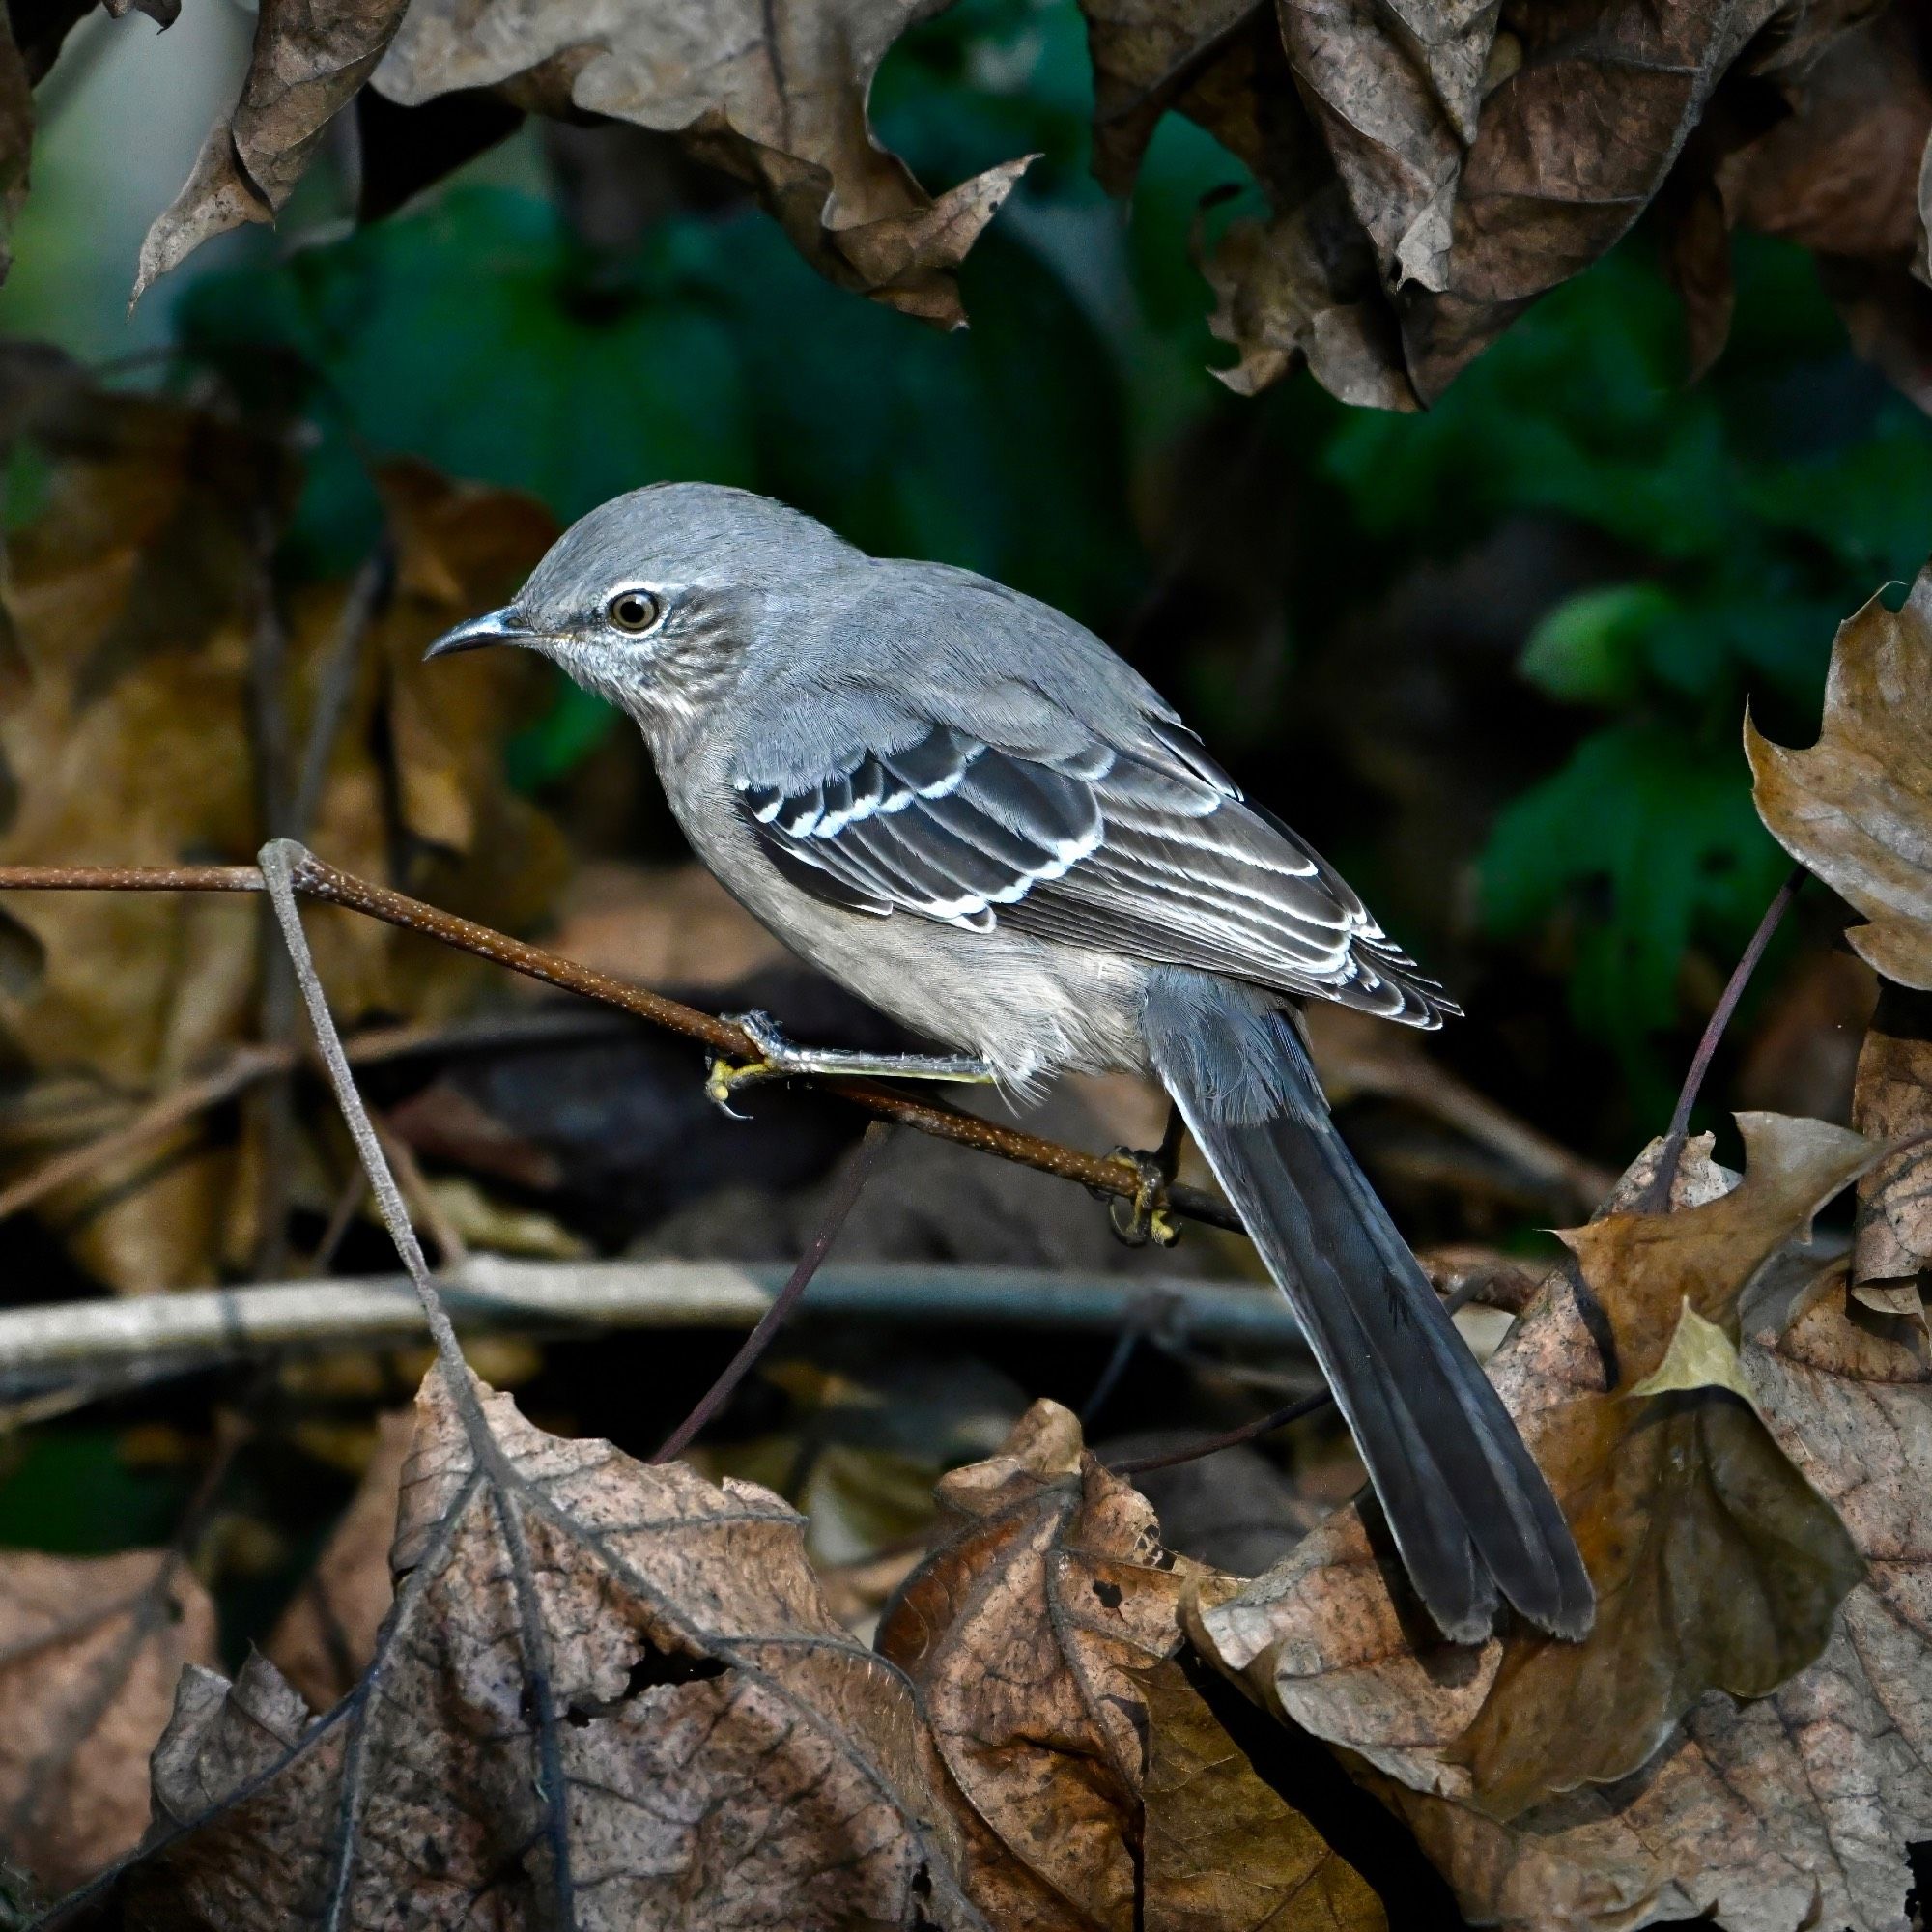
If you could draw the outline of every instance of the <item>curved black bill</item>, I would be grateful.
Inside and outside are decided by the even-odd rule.
[[[478,616],[449,630],[432,643],[424,653],[424,661],[494,645],[529,645],[536,641],[534,635],[517,623],[506,609]]]

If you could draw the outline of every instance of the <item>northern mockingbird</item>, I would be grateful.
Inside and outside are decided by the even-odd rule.
[[[1305,841],[1240,792],[1166,701],[1101,641],[1065,615],[974,573],[938,564],[871,558],[808,517],[760,497],[708,485],[659,485],[613,499],[572,526],[507,607],[448,632],[430,656],[505,642],[537,650],[637,721],[691,846],[734,895],[801,956],[953,1055],[891,1061],[803,1053],[760,1020],[758,1074],[828,1070],[992,1081],[1021,1095],[1061,1070],[1130,1069],[1159,1078],[1293,1308],[1350,1426],[1404,1563],[1435,1622],[1452,1638],[1474,1639],[1492,1628],[1499,1598],[1549,1632],[1577,1637],[1593,1622],[1594,1593],[1563,1516],[1498,1398],[1332,1123],[1299,1029],[1295,1002],[1321,997],[1424,1029],[1458,1011]]]

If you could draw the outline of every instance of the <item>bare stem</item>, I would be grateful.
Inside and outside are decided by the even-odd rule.
[[[720,1410],[745,1376],[766,1350],[818,1271],[882,1153],[891,1130],[887,1123],[875,1121],[867,1126],[858,1151],[834,1188],[819,1228],[778,1294],[717,1379],[651,1459],[655,1463],[674,1460]]]
[[[1801,865],[1788,875],[1769,905],[1707,1021],[1676,1102],[1654,1177],[1642,1199],[1642,1212],[1658,1212],[1667,1208],[1689,1135],[1690,1118],[1712,1062],[1751,977],[1807,873]]]
[[[356,1148],[381,1214],[414,1287],[439,1355],[453,1386],[465,1385],[468,1372],[454,1330],[437,1293],[400,1189],[355,1083],[319,979],[303,928],[293,877],[293,862],[303,849],[290,840],[271,840],[260,854],[260,877],[270,897],[321,1056],[342,1116]]]

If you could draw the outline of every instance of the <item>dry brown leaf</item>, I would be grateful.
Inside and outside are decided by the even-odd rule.
[[[1839,1510],[1868,1566],[1818,1661],[1767,1697],[1741,1704],[1716,1691],[1692,1708],[1667,1748],[1633,1777],[1556,1798],[1507,1825],[1357,1767],[1357,1775],[1403,1814],[1473,1921],[1531,1932],[1555,1924],[1617,1931],[1711,1913],[1731,1932],[1800,1932],[1815,1926],[1907,1932],[1905,1846],[1932,1834],[1932,1713],[1923,1690],[1932,1659],[1932,1546],[1924,1527],[1924,1474],[1932,1465],[1932,1386],[1922,1327],[1847,1309],[1841,1277],[1826,1277],[1780,1336],[1776,1324],[1747,1337],[1741,1358],[1763,1413],[1803,1472]]]
[[[1558,1270],[1492,1363],[1491,1372],[1569,1515],[1600,1595],[1597,1629],[1579,1645],[1517,1631],[1474,1648],[1416,1641],[1418,1619],[1389,1593],[1385,1554],[1356,1509],[1338,1514],[1274,1572],[1220,1604],[1205,1594],[1187,1611],[1194,1641],[1274,1709],[1407,1783],[1509,1814],[1579,1783],[1624,1776],[1652,1754],[1683,1713],[1714,1685],[1756,1696],[1816,1657],[1828,1637],[1833,1608],[1856,1580],[1858,1561],[1831,1507],[1804,1483],[1748,1406],[1721,1389],[1646,1398],[1629,1393],[1662,1363],[1684,1305],[1731,1331],[1739,1296],[1752,1277],[1877,1151],[1859,1136],[1824,1123],[1742,1116],[1751,1161],[1740,1187],[1665,1216],[1617,1211],[1567,1236],[1577,1271]],[[1627,1201],[1644,1183],[1640,1165],[1620,1190]]]
[[[388,1557],[395,1529],[402,1474],[414,1425],[409,1412],[383,1415],[376,1446],[356,1491],[311,1571],[284,1611],[264,1647],[268,1658],[308,1705],[326,1711],[353,1690],[374,1653],[379,1630],[393,1596]]]
[[[237,106],[211,129],[190,176],[170,207],[154,222],[142,245],[133,296],[137,301],[146,288],[211,238],[247,223],[271,223],[312,159],[328,124],[367,80],[402,19],[407,0],[348,0],[319,7],[302,0],[264,0],[257,16],[253,51]]]
[[[1077,1418],[1057,1404],[1041,1401],[1027,1412],[999,1455],[948,1475],[937,1492],[952,1531],[909,1579],[878,1629],[877,1647],[919,1685],[943,1768],[942,1785],[968,1833],[964,1884],[994,1923],[1051,1928],[1129,1928],[1135,1923],[1137,1810],[1143,1750],[1130,1670],[1164,1659],[1179,1640],[1176,1613],[1182,1575],[1165,1563],[1151,1508],[1085,1451]]]
[[[872,137],[865,102],[878,66],[898,36],[934,10],[927,0],[784,0],[773,7],[733,0],[615,13],[584,0],[416,0],[375,77],[380,92],[409,106],[462,89],[503,87],[538,112],[596,114],[677,136],[694,156],[749,183],[806,259],[829,279],[948,327],[964,322],[953,272],[1028,163],[1008,161],[931,200],[900,161]]]
[[[1512,69],[1483,102],[1475,138],[1464,156],[1435,280],[1402,305],[1408,372],[1422,400],[1431,401],[1534,299],[1592,264],[1628,231],[1662,186],[1720,78],[1752,39],[1779,11],[1776,0],[1716,0],[1661,8],[1642,0],[1554,0],[1553,4],[1510,10]]]
[[[315,1917],[333,1894],[342,1922],[611,1928],[665,1925],[984,1928],[952,1878],[950,1828],[927,1820],[917,1705],[903,1676],[849,1639],[832,1618],[803,1555],[800,1519],[770,1493],[746,1484],[708,1485],[683,1465],[643,1466],[603,1442],[559,1440],[528,1425],[507,1398],[437,1368],[421,1390],[393,1550],[396,1602],[358,1687],[319,1719],[265,1659],[233,1683],[190,1673],[154,1764],[157,1822],[145,1852],[116,1878],[116,1904],[133,1921],[275,1928]]]
[[[182,1666],[214,1662],[214,1611],[205,1592],[181,1561],[166,1551],[135,1550],[105,1557],[73,1558],[20,1551],[0,1552],[0,1845],[8,1861],[29,1871],[49,1895],[74,1885],[134,1847],[149,1817],[148,1759],[167,1720]]]
[[[1144,1791],[1144,1932],[1385,1932],[1386,1918],[1377,1892],[1256,1773],[1175,1659],[1133,1673],[1146,1709],[1148,1738]]]
[[[1876,1141],[1918,1139],[1861,1178],[1850,1277],[1859,1299],[1892,1313],[1920,1313],[1920,1278],[1932,1263],[1932,1143],[1919,1138],[1932,1132],[1932,996],[1885,983],[1860,1056],[1854,1100],[1854,1124]]]
[[[43,507],[9,543],[9,603],[31,675],[20,700],[0,719],[0,752],[17,793],[0,846],[5,863],[248,862],[261,840],[245,694],[259,574],[250,540],[262,501],[293,484],[271,453],[207,416],[170,404],[91,391],[72,371],[10,355],[0,373],[0,416],[50,459]],[[327,858],[499,925],[529,926],[559,884],[564,848],[549,822],[508,792],[499,771],[502,739],[544,699],[540,667],[467,659],[425,698],[420,649],[441,627],[501,595],[545,547],[553,527],[535,504],[503,493],[459,488],[404,465],[384,473],[400,575],[398,593],[363,641],[310,838]],[[66,894],[14,897],[8,909],[43,962],[31,980],[0,980],[0,1023],[39,1080],[13,1107],[0,1141],[0,1172],[13,1179],[68,1146],[127,1123],[148,1099],[212,1068],[254,1035],[262,909],[240,895]],[[91,1270],[123,1290],[153,1289],[210,1279],[223,1253],[242,1250],[252,1192],[237,1183],[247,1151],[207,1147],[190,1126],[51,1197],[43,1210]],[[314,916],[315,945],[340,1010],[436,1019],[457,1011],[485,980],[472,964],[332,909]],[[341,586],[319,586],[294,602],[288,653],[292,738],[302,744],[344,606]]]
[[[1926,694],[1932,691],[1932,565],[1918,575],[1902,609],[1894,614],[1877,595],[1840,626],[1833,648],[1819,740],[1806,751],[1773,746],[1747,718],[1745,738],[1759,816],[1780,843],[1868,918],[1846,935],[1859,954],[1888,979],[1921,990],[1932,989],[1932,751],[1922,727]]]
[[[1189,1686],[1158,1677],[1152,1705],[1144,1673],[1170,1656],[1179,1639],[1176,1609],[1186,1577],[1215,1574],[1165,1554],[1148,1501],[1085,1450],[1076,1417],[1045,1400],[1030,1408],[998,1456],[947,1476],[938,1491],[952,1532],[908,1579],[879,1626],[878,1649],[910,1673],[921,1691],[940,1764],[935,1780],[966,1831],[965,1889],[993,1923],[1042,1932],[1173,1928],[1321,1927],[1329,1905],[1346,1905],[1350,1927],[1382,1924],[1375,1895],[1242,1762]],[[1248,1829],[1280,1836],[1246,1848],[1246,1877],[1215,1870],[1215,1856],[1231,1851],[1223,1805],[1237,1805]],[[1141,1858],[1150,1726],[1165,1722],[1173,1734],[1151,1746],[1161,1781],[1146,1791],[1145,1833],[1163,1833],[1160,1859]]]

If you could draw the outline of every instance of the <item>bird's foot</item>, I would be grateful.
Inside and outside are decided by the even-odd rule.
[[[724,1055],[714,1055],[708,1062],[705,1088],[706,1097],[734,1120],[749,1118],[731,1104],[733,1096],[743,1088],[787,1077],[810,1068],[797,1064],[808,1058],[792,1045],[769,1014],[756,1010],[724,1016],[751,1038],[758,1058],[736,1061]]]
[[[1151,1243],[1164,1247],[1175,1245],[1181,1232],[1168,1206],[1168,1189],[1174,1178],[1173,1163],[1163,1157],[1167,1150],[1146,1151],[1122,1147],[1114,1149],[1111,1157],[1133,1170],[1136,1184],[1131,1197],[1114,1196],[1109,1205],[1109,1221],[1120,1239],[1129,1246],[1140,1247]]]

